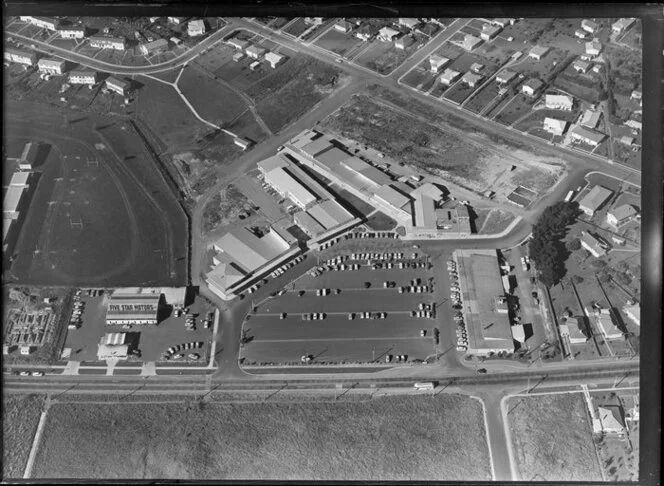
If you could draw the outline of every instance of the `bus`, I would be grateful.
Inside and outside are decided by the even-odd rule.
[[[434,382],[423,382],[421,383],[415,383],[413,387],[419,390],[432,390],[436,387]]]
[[[567,194],[564,200],[564,202],[569,202],[572,198],[574,194],[574,191],[572,190],[570,190]]]

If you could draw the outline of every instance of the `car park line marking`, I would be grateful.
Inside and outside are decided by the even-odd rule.
[[[352,312],[344,311],[337,311],[333,312],[325,312],[325,314],[329,316],[336,315],[347,315]],[[410,315],[410,310],[405,311],[393,311],[387,312],[387,316],[386,318],[393,314],[406,314]],[[258,313],[253,315],[254,317],[261,316],[278,316],[282,313]],[[284,312],[289,316],[305,315],[310,314],[309,312],[301,313],[294,313]],[[385,320],[383,319],[376,319],[366,318],[362,319],[356,315],[356,320]],[[384,311],[355,311],[354,314],[360,314],[363,312],[373,312],[376,313]],[[313,313],[316,314],[316,312]]]
[[[369,337],[347,338],[322,338],[300,339],[253,339],[252,343],[259,342],[285,343],[292,342],[308,342],[353,341],[375,341],[380,340],[380,341],[403,340],[424,339],[418,335],[417,336],[401,337]]]

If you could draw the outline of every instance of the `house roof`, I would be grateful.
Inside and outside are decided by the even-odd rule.
[[[266,52],[266,49],[263,48],[258,46],[253,45],[245,49],[248,55],[249,54],[254,54],[259,56]]]
[[[598,253],[604,253],[605,251],[598,239],[594,237],[591,233],[584,231],[583,230],[580,240],[583,243],[594,249]]]
[[[600,143],[606,136],[605,134],[593,131],[577,124],[572,130],[572,134],[584,139],[592,141],[596,143]]]
[[[75,69],[70,72],[70,77],[83,77],[96,76],[97,72],[92,70],[86,69]]]
[[[590,63],[586,61],[580,60],[576,60],[573,65],[574,68],[578,68],[585,71],[586,70],[590,67]]]
[[[582,22],[582,26],[586,26],[592,28],[593,30],[598,28],[599,26],[599,24],[598,23],[591,20],[585,19]]]
[[[32,57],[36,54],[30,51],[11,47],[6,47],[5,49],[5,53],[26,57]]]
[[[513,71],[509,70],[504,70],[495,77],[499,81],[508,82],[516,76],[517,76],[517,73]]]
[[[523,85],[533,89],[533,91],[537,91],[544,84],[540,79],[536,78],[531,78]]]
[[[632,205],[624,204],[620,206],[609,211],[609,214],[613,215],[617,221],[621,221],[637,214],[638,212]]]
[[[573,105],[573,98],[567,95],[561,95],[545,94],[545,104],[549,105]]]
[[[449,62],[449,58],[448,58],[434,54],[434,55],[430,56],[429,60],[432,66],[437,66],[439,67]]]
[[[483,79],[483,76],[475,73],[469,72],[468,72],[463,76],[462,81],[466,82],[470,84],[475,84],[479,82],[479,81]]]
[[[546,117],[544,120],[544,127],[549,127],[557,130],[563,133],[567,125],[566,121],[553,118]]]
[[[384,27],[379,30],[379,34],[382,36],[388,37],[392,37],[396,36],[400,34],[400,32],[396,30],[389,27]]]
[[[484,24],[482,28],[482,33],[486,34],[490,36],[494,35],[495,34],[501,30],[501,27],[497,26],[493,26],[488,24]]]
[[[403,25],[404,25],[410,28],[414,27],[420,23],[419,19],[415,18],[399,18],[398,24]]]
[[[541,57],[549,51],[549,47],[536,45],[537,46],[532,47],[529,52],[529,56],[537,56]]]
[[[602,43],[595,41],[590,41],[585,44],[586,52],[587,53],[592,50],[601,51],[602,47]]]
[[[619,432],[624,430],[624,423],[618,406],[614,405],[607,405],[598,407],[598,413],[600,422],[603,430],[608,431]]]
[[[594,211],[606,201],[614,193],[608,189],[598,185],[595,185],[579,202],[579,206],[584,207],[590,209]]]
[[[449,82],[456,78],[460,73],[447,67],[440,77],[441,81],[445,80]]]
[[[265,60],[271,63],[277,63],[282,60],[284,56],[278,54],[273,52],[268,52],[265,56]]]
[[[193,20],[188,23],[188,28],[189,30],[198,29],[204,29],[205,25],[203,20]]]
[[[42,67],[61,67],[64,65],[65,61],[63,60],[42,58],[38,62],[38,66]]]
[[[110,76],[105,80],[107,84],[109,84],[120,87],[124,88],[129,87],[130,83],[126,81],[113,76]]]

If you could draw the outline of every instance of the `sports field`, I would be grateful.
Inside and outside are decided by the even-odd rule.
[[[48,285],[92,285],[102,282],[106,285],[181,284],[186,280],[187,236],[185,216],[138,138],[125,126],[124,130],[112,120],[88,117],[84,115],[70,116],[70,126],[66,126],[61,114],[44,107],[24,104],[20,106],[9,105],[9,121],[6,125],[6,137],[18,143],[28,140],[38,140],[50,145],[48,156],[40,169],[39,182],[31,201],[26,220],[17,244],[12,273],[24,283]],[[95,123],[101,130],[102,138],[93,129]]]
[[[255,403],[229,404],[189,403],[167,404],[91,404],[71,403],[55,404],[50,410],[33,472],[33,478],[162,479],[347,480],[490,480],[490,466],[481,406],[476,400],[454,395],[440,395],[435,398],[420,396],[385,397],[363,402]]]

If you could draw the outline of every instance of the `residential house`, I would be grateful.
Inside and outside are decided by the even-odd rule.
[[[597,238],[595,238],[590,232],[583,231],[580,240],[582,247],[589,251],[596,259],[607,254],[606,250]]]
[[[266,49],[254,45],[249,47],[245,50],[245,51],[248,56],[254,59],[258,59],[262,57],[267,51]]]
[[[624,204],[616,208],[613,208],[607,212],[607,223],[617,229],[619,227],[627,223],[633,219],[638,213],[638,211],[632,205]]]
[[[480,38],[485,41],[489,41],[493,39],[498,36],[498,35],[502,30],[502,28],[498,26],[492,26],[488,24],[484,24],[482,30],[480,34]]]
[[[472,51],[481,44],[483,40],[479,38],[469,34],[464,34],[463,40],[451,40],[450,42],[455,45],[462,48],[467,51]]]
[[[69,77],[69,84],[82,84],[91,86],[97,83],[98,77],[98,73],[95,71],[84,69],[77,69],[70,72]]]
[[[394,41],[395,48],[400,50],[404,50],[413,44],[415,41],[410,35],[406,35]]]
[[[323,21],[323,17],[305,17],[304,20],[307,25],[313,26],[317,26],[322,25]]]
[[[127,94],[130,88],[130,83],[124,80],[122,80],[113,76],[109,76],[105,81],[105,85],[107,89],[123,96]]]
[[[204,21],[199,19],[199,20],[190,21],[187,25],[187,32],[190,37],[195,37],[200,36],[204,34],[206,30]]]
[[[637,325],[640,326],[640,304],[632,304],[630,305],[623,306],[623,310],[628,317]]]
[[[605,134],[601,133],[591,130],[579,125],[577,125],[571,130],[570,135],[573,140],[582,142],[592,146],[597,146],[606,138]]]
[[[352,24],[344,20],[341,20],[335,24],[334,29],[339,32],[346,33],[348,33],[352,31]]]
[[[613,434],[624,435],[625,431],[625,424],[622,416],[620,406],[615,405],[598,406],[598,413],[602,431],[607,434]]]
[[[586,214],[592,217],[597,210],[613,195],[612,191],[596,184],[579,202],[579,208]]]
[[[617,34],[622,33],[626,31],[634,24],[635,20],[634,18],[620,18],[619,20],[612,24],[612,31]]]
[[[409,29],[414,29],[421,23],[419,19],[415,18],[399,18],[398,21],[398,25],[401,26],[405,27]]]
[[[630,96],[631,101],[632,100],[642,101],[642,92],[638,90],[633,90]]]
[[[479,63],[473,63],[470,67],[470,71],[477,73],[479,73],[483,70],[484,66],[483,64]]]
[[[231,38],[226,42],[230,45],[235,48],[239,50],[244,50],[248,47],[250,46],[250,42],[245,40],[243,40],[236,38]]]
[[[67,26],[65,27],[61,27],[58,29],[58,33],[60,36],[60,38],[67,39],[81,39],[85,38],[87,31],[84,26],[79,27],[75,26]]]
[[[430,69],[432,73],[438,73],[438,71],[448,63],[449,63],[450,59],[435,54],[429,57],[430,65]]]
[[[545,107],[549,109],[554,109],[566,111],[571,111],[573,107],[573,97],[566,95],[559,95],[545,94]]]
[[[581,24],[582,29],[589,33],[594,34],[599,30],[600,26],[598,23],[587,19],[584,19]]]
[[[527,95],[532,97],[535,96],[544,85],[544,84],[540,79],[536,78],[530,78],[522,87],[522,92]]]
[[[365,24],[360,27],[355,33],[355,37],[363,41],[368,41],[373,37],[374,33],[371,25],[367,24]]]
[[[574,34],[576,38],[585,39],[587,38],[589,34],[584,30],[580,29],[577,29]]]
[[[534,59],[539,61],[540,60],[548,53],[550,49],[549,47],[537,45],[530,49],[528,56]]]
[[[602,49],[602,45],[599,41],[595,40],[588,42],[585,45],[585,51],[587,55],[591,56],[595,56],[599,55]]]
[[[391,28],[387,27],[384,27],[379,30],[379,32],[378,36],[379,40],[386,42],[391,42],[395,39],[394,38],[400,35],[400,32]]]
[[[4,58],[5,60],[22,64],[29,66],[34,66],[37,62],[37,58],[36,53],[29,51],[21,49],[11,48],[7,47],[4,52]]]
[[[466,84],[470,87],[474,87],[480,83],[484,76],[469,72],[462,77],[462,82]]]
[[[500,73],[495,78],[497,82],[502,84],[506,84],[513,80],[517,75],[517,73],[513,71],[507,70],[505,70]]]
[[[568,336],[571,344],[582,344],[586,342],[588,338],[583,331],[582,326],[584,326],[584,317],[566,317],[565,325],[566,324],[568,328]]]
[[[598,126],[602,113],[601,111],[595,111],[591,109],[587,109],[584,113],[581,118],[580,123],[583,127],[594,129]]]
[[[546,117],[543,122],[543,129],[546,131],[555,135],[561,136],[565,132],[568,123],[566,121],[552,118]]]
[[[89,39],[89,46],[102,49],[126,50],[126,42],[125,38],[120,37],[102,36],[91,36]]]
[[[284,57],[284,56],[272,52],[268,52],[265,56],[265,60],[269,63],[272,68],[275,69],[279,63],[283,61]]]
[[[622,136],[619,140],[620,143],[627,146],[631,146],[634,144],[635,138],[627,136]]]
[[[38,61],[37,65],[40,72],[51,74],[63,74],[65,65],[65,60],[49,59],[43,58]]]
[[[584,74],[587,73],[587,72],[591,65],[590,63],[585,61],[578,60],[574,62],[573,67],[576,72]]]
[[[642,122],[638,120],[634,119],[631,119],[624,123],[624,125],[629,127],[635,130],[640,131],[642,130]]]
[[[174,24],[175,25],[179,25],[185,21],[186,19],[186,17],[168,17],[168,23]]]
[[[140,52],[145,56],[157,54],[167,51],[169,48],[168,40],[162,38],[154,41],[140,44],[139,47]]]
[[[25,21],[37,27],[53,31],[57,30],[59,26],[59,21],[54,18],[47,17],[19,16],[20,20]]]
[[[250,147],[252,143],[248,140],[240,137],[236,137],[235,139],[234,137],[234,143],[240,147],[241,147],[243,151]]]
[[[503,28],[509,25],[514,25],[517,19],[513,18],[498,18],[496,19],[489,19],[489,23],[500,27]]]
[[[606,340],[621,339],[624,337],[622,331],[616,326],[615,319],[612,311],[608,309],[600,309],[595,315],[597,326]]]
[[[447,68],[440,77],[440,82],[445,85],[449,86],[455,82],[458,77],[459,77],[460,73],[451,69]]]

